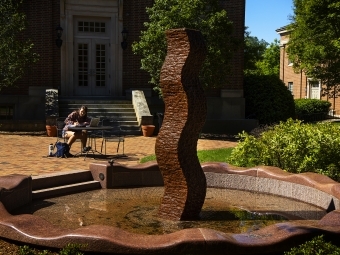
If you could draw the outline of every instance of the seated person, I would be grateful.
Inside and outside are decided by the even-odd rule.
[[[68,131],[68,127],[71,125],[81,125],[79,126],[87,125],[89,124],[91,120],[87,115],[87,110],[88,110],[86,106],[81,106],[78,110],[74,111],[68,115],[64,122],[66,123],[65,127],[64,127],[62,135],[64,138],[68,138],[68,142],[67,143],[71,149],[72,144],[77,140],[75,139],[80,139],[82,144],[83,152],[85,152],[91,149],[90,147],[86,147],[87,138],[87,134],[86,130],[79,131],[73,132],[75,131]],[[71,154],[67,156],[72,156]]]

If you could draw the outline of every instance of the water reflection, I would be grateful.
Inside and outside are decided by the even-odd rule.
[[[154,234],[162,234],[174,232],[186,228],[209,228],[224,232],[235,233],[250,232],[275,223],[290,220],[304,220],[313,221],[318,220],[326,214],[324,210],[308,204],[285,198],[269,195],[252,193],[244,191],[208,188],[207,195],[200,215],[201,219],[197,221],[171,221],[157,218],[157,212],[164,189],[160,187],[145,188],[97,190],[38,201],[34,201],[31,205],[16,210],[14,214],[30,213],[41,217],[56,225],[73,230],[82,226],[97,224],[113,226],[135,233]]]

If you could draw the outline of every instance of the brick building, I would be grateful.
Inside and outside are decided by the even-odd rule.
[[[333,105],[331,107],[332,111],[328,114],[335,115],[340,115],[340,99],[336,97],[332,97],[322,96],[322,88],[323,84],[319,81],[314,81],[305,75],[302,71],[298,73],[294,72],[293,65],[290,60],[287,53],[287,44],[289,41],[289,32],[285,26],[275,30],[280,36],[280,78],[291,92],[295,99],[308,98],[312,99],[316,99],[327,100]]]
[[[131,49],[132,42],[139,39],[140,31],[144,29],[143,23],[148,19],[145,8],[152,5],[152,0],[135,1],[129,0],[53,0],[49,1],[39,0],[24,0],[23,9],[27,15],[27,28],[23,36],[31,39],[34,44],[34,51],[40,55],[40,59],[15,86],[0,91],[0,117],[9,119],[13,122],[30,123],[36,127],[45,122],[44,102],[45,90],[51,88],[58,89],[59,97],[77,98],[88,97],[130,98],[132,89],[143,90],[148,99],[157,98],[152,89],[152,85],[148,83],[149,79],[149,74],[140,69],[140,57],[134,54]],[[243,75],[243,49],[240,49],[235,55],[232,63],[233,73],[228,84],[222,89],[208,91],[208,117],[212,126],[221,121],[234,120],[238,123],[244,118]],[[244,35],[245,0],[226,0],[220,1],[234,25],[234,36],[242,40]],[[63,29],[61,48],[56,46],[57,33],[55,29],[59,26]],[[128,31],[127,46],[125,50],[120,46],[123,39],[122,32],[124,28]]]

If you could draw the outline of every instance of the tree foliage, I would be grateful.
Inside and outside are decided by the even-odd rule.
[[[256,37],[249,35],[251,34],[246,27],[244,38],[245,47],[244,52],[244,67],[245,73],[249,73],[257,69],[256,64],[257,62],[262,60],[266,49],[268,45],[268,44],[264,39],[260,40]]]
[[[264,52],[261,60],[260,60],[255,63],[256,69],[261,73],[259,74],[270,75],[275,75],[279,76],[280,66],[279,67],[280,59],[280,52],[279,41],[275,38],[274,42],[269,45]]]
[[[246,100],[245,111],[247,117],[258,119],[260,124],[270,124],[277,123],[280,121],[284,121],[295,116],[295,109],[294,100],[291,93],[277,75],[265,75],[257,73],[253,74],[246,74],[244,78],[244,96]]]
[[[287,50],[290,59],[296,72],[304,71],[308,77],[320,80],[326,85],[328,90],[340,83],[340,1],[330,0],[294,0],[294,13],[292,17],[292,24],[287,27],[290,32],[290,38]]]
[[[231,36],[232,30],[232,23],[228,18],[227,13],[220,5],[218,0],[155,0],[154,5],[146,10],[149,17],[149,22],[144,23],[146,30],[141,32],[140,40],[133,43],[132,48],[135,53],[141,55],[141,68],[149,73],[151,77],[150,83],[154,85],[154,89],[159,91],[159,86],[160,70],[165,59],[167,47],[165,33],[167,29],[186,28],[200,30],[205,40],[207,47],[207,56],[203,65],[200,75],[201,82],[204,87],[209,87],[213,88],[225,85],[227,81],[227,76],[230,72],[230,60],[234,51],[239,43]]]
[[[28,40],[20,40],[17,36],[25,30],[25,21],[26,17],[24,13],[20,12],[19,8],[24,0],[1,0],[0,7],[0,64],[1,68],[0,73],[0,90],[5,87],[12,86],[16,80],[18,80],[24,73],[27,67],[32,63],[36,62],[38,55],[32,52],[33,44]]]
[[[244,73],[247,74],[273,75],[279,75],[280,51],[279,42],[276,38],[271,44],[267,43],[264,39],[260,40],[256,37],[251,36],[249,31],[245,30],[245,37],[244,66]]]

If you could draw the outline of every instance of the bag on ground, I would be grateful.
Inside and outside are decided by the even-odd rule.
[[[57,142],[55,145],[55,146],[57,150],[55,154],[53,155],[56,157],[60,157],[64,158],[66,157],[67,159],[67,156],[69,153],[70,148],[68,144],[67,143]]]

